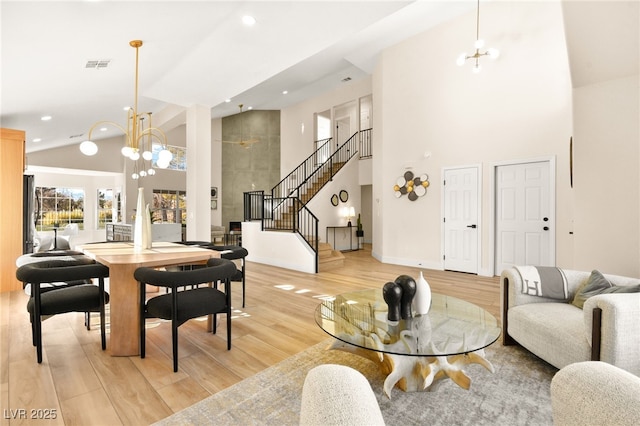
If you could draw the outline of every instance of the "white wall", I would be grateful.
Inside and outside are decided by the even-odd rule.
[[[464,29],[474,25],[473,13],[384,51],[374,75],[374,115],[377,119],[374,134],[374,170],[383,172],[374,174],[374,219],[375,223],[374,254],[385,261],[433,267],[441,267],[440,226],[441,167],[478,163],[490,164],[497,161],[518,160],[543,156],[557,156],[558,197],[566,199],[568,176],[567,155],[571,121],[570,89],[559,5],[547,4],[502,4],[487,6],[483,19],[487,44],[501,48],[502,56],[495,64],[485,59],[482,74],[472,76],[469,65],[459,69],[454,63],[457,52],[467,50],[470,43]],[[426,197],[408,205],[404,199],[395,199],[390,188],[407,167],[412,167],[415,173],[428,173],[432,184]],[[492,167],[484,167],[482,245],[481,271],[490,272],[490,192],[489,186]],[[571,206],[558,205],[557,217],[558,252],[557,263],[562,264],[572,260],[568,231],[571,223]],[[425,150],[434,154],[428,159],[423,158]],[[387,227],[384,217],[392,218]],[[529,60],[533,51],[537,61]],[[516,34],[509,38],[504,34]]]
[[[640,124],[640,77],[637,75],[577,88],[574,92],[575,115],[574,120],[574,176],[575,216],[573,241],[575,249],[575,265],[577,269],[586,270],[598,269],[604,272],[636,277],[640,276]]]
[[[374,133],[374,256],[386,262],[433,268],[442,268],[441,237],[441,168],[470,164],[483,164],[482,189],[482,221],[480,228],[482,243],[481,273],[491,273],[490,256],[490,176],[493,162],[557,156],[557,199],[565,201],[568,191],[568,142],[571,135],[571,92],[560,8],[558,4],[497,2],[483,6],[482,31],[488,47],[500,48],[501,56],[497,61],[482,58],[483,72],[472,74],[470,63],[461,68],[455,65],[457,55],[473,46],[470,29],[475,27],[475,12],[434,28],[384,51],[374,74],[374,114],[376,125]],[[431,184],[426,195],[415,202],[394,198],[392,186],[409,165],[416,174],[428,173]],[[563,265],[572,260],[568,231],[570,222],[566,204],[559,203],[557,214],[557,263]],[[429,159],[423,155],[426,151],[433,153]]]
[[[319,233],[320,241],[333,243],[333,234],[331,231],[327,240],[326,226],[347,226],[347,220],[342,216],[343,208],[354,207],[356,217],[361,211],[361,191],[358,181],[358,170],[359,162],[357,158],[354,158],[341,169],[335,176],[333,181],[328,182],[326,186],[306,205],[319,219]],[[347,202],[343,202],[339,201],[338,206],[332,206],[331,199],[333,195],[338,195],[342,189],[348,192],[348,198]],[[356,226],[355,217],[352,221],[352,226]],[[340,249],[346,247],[342,245],[334,249]]]
[[[314,130],[314,113],[330,110],[334,107],[367,95],[371,94],[371,79],[368,77],[346,83],[341,88],[281,110],[281,164],[281,177],[283,178],[309,156],[313,153],[315,137]],[[353,126],[357,127],[357,122],[353,121]]]
[[[309,273],[315,273],[315,255],[299,234],[286,232],[262,232],[260,222],[242,222],[242,245],[247,249],[248,253],[246,260]]]

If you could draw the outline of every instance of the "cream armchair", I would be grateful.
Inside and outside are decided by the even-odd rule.
[[[501,273],[502,308],[503,344],[507,345],[517,343],[559,369],[576,362],[587,361],[603,361],[620,367],[636,375],[640,375],[640,293],[603,294],[587,298],[582,310],[571,303],[579,287],[589,279],[592,272],[563,270],[566,277],[569,296],[567,300],[551,299],[522,293],[522,280],[516,268],[508,268]],[[629,286],[638,284],[640,279],[603,274],[615,286]]]

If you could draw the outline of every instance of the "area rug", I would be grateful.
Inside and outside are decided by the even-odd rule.
[[[364,374],[369,380],[378,400],[386,425],[552,425],[551,408],[549,388],[551,379],[557,370],[520,347],[514,346],[505,347],[498,342],[486,349],[487,358],[496,369],[493,374],[476,364],[464,368],[472,381],[470,390],[463,390],[448,379],[432,392],[404,392],[394,387],[389,400],[382,390],[384,376],[373,362],[356,355],[336,350],[325,350],[332,340],[327,340],[281,362],[155,424],[158,425],[298,425],[302,387],[307,372],[317,365],[331,363],[350,366]]]

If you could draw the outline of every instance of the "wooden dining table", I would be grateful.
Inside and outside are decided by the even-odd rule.
[[[112,356],[132,356],[139,355],[139,318],[140,306],[138,284],[134,277],[134,271],[140,267],[159,267],[203,263],[213,257],[220,257],[219,252],[195,246],[166,242],[154,242],[149,250],[135,247],[132,242],[106,242],[81,245],[75,248],[103,265],[109,266],[110,324],[110,335],[107,347]]]

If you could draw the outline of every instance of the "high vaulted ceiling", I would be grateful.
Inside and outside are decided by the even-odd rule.
[[[145,42],[139,51],[139,112],[159,112],[198,104],[210,107],[213,118],[238,113],[238,104],[257,109],[280,109],[337,87],[346,78],[357,79],[371,73],[380,50],[462,14],[475,12],[477,0],[361,0],[231,1],[209,0],[187,1],[132,1],[86,0],[56,1],[0,0],[1,48],[0,127],[26,130],[28,152],[82,142],[94,122],[107,119],[126,126],[124,107],[134,104],[135,51],[128,42],[137,38]],[[574,87],[639,73],[639,9],[637,0],[562,0],[568,51]],[[87,61],[109,60],[109,66],[101,69],[86,68]],[[254,27],[243,26],[241,19],[246,14],[257,19]],[[99,134],[108,137],[121,133],[115,127]],[[53,117],[50,121],[40,121],[45,114]],[[481,5],[499,0],[482,0]]]
[[[4,1],[0,3],[2,31],[1,126],[27,131],[27,152],[83,142],[93,122],[106,119],[126,126],[125,106],[134,106],[135,49],[129,46],[129,40],[140,39],[145,43],[139,50],[139,112],[150,111],[157,113],[170,104],[187,107],[197,104],[212,107],[212,118],[238,113],[238,103],[258,109],[279,109],[340,85],[344,78],[358,79],[370,73],[380,50],[441,22],[474,9],[475,1],[448,2],[436,1],[146,1]],[[86,63],[93,61],[109,60],[108,66],[102,69],[86,68]],[[241,22],[244,15],[254,16],[256,24],[248,28]],[[113,136],[118,129],[94,133],[94,138]],[[43,115],[52,115],[51,121],[40,121]]]

